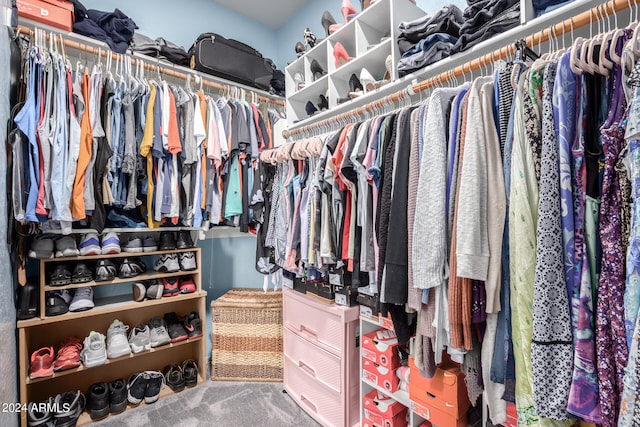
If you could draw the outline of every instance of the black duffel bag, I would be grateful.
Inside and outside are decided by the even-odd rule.
[[[191,68],[209,74],[229,80],[268,91],[275,67],[272,61],[263,57],[260,52],[245,44],[235,40],[229,39],[214,33],[204,33],[199,36],[189,51],[191,58]]]

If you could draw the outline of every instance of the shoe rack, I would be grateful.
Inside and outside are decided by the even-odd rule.
[[[350,76],[355,73],[359,79],[362,68],[366,68],[377,81],[382,80],[386,72],[385,61],[388,56],[392,56],[391,82],[398,78],[396,66],[400,58],[400,52],[397,46],[398,28],[401,21],[412,20],[423,16],[425,12],[408,0],[378,0],[338,30],[323,40],[286,68],[285,77],[287,100],[287,117],[290,124],[308,118],[305,108],[308,101],[318,105],[320,95],[328,95],[329,109],[338,105],[338,99],[348,97]],[[334,56],[334,48],[338,42],[344,46],[349,56],[354,58],[337,68]],[[314,60],[318,62],[325,72],[324,76],[315,80],[310,66]],[[300,73],[304,79],[304,87],[298,90],[295,75]],[[386,34],[390,36],[381,41]]]
[[[23,406],[31,402],[39,402],[66,391],[81,390],[85,395],[91,384],[104,381],[108,382],[120,378],[127,380],[132,373],[148,370],[161,370],[167,365],[180,363],[188,359],[196,360],[199,371],[198,384],[204,382],[207,367],[206,348],[206,291],[201,290],[202,272],[201,248],[194,247],[189,249],[105,255],[39,259],[40,275],[39,316],[31,319],[18,321],[20,401]],[[41,347],[52,346],[56,348],[66,337],[76,336],[83,340],[93,330],[105,334],[113,319],[119,319],[131,328],[138,323],[147,323],[151,317],[157,316],[162,318],[164,313],[173,311],[182,316],[194,311],[198,312],[202,320],[202,337],[191,339],[154,348],[148,351],[107,360],[105,364],[91,368],[81,367],[58,372],[49,377],[29,379],[30,355]],[[151,268],[145,273],[129,279],[116,278],[110,281],[56,286],[48,286],[48,272],[59,263],[88,262],[103,259],[142,258],[149,267],[160,255],[181,252],[194,252],[196,256],[197,270],[168,273],[156,272]],[[116,284],[119,290],[127,290],[121,295],[95,299],[95,308],[88,310],[47,317],[45,313],[45,292],[54,290],[71,289],[87,286],[95,287]],[[133,300],[131,284],[139,281],[191,275],[196,287],[194,293],[137,302]],[[80,417],[77,425],[84,425],[93,422],[85,411]],[[161,391],[160,398],[174,393],[166,386]],[[21,426],[27,426],[26,411],[21,413]]]

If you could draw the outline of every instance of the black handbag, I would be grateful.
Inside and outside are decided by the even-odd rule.
[[[269,59],[265,59],[260,52],[249,46],[236,40],[228,39],[214,33],[204,33],[199,36],[189,51],[191,58],[191,68],[209,74],[239,83],[269,91],[274,69],[273,62]]]

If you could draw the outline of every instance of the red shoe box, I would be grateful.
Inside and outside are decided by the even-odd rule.
[[[74,7],[72,3],[65,0],[17,0],[18,16],[45,24],[53,27],[62,29],[70,32],[73,30],[74,16]]]
[[[395,372],[396,368],[388,368],[378,364],[366,358],[362,358],[363,378],[370,383],[378,386],[384,389],[390,393],[394,393],[398,390],[400,381]]]
[[[365,419],[374,426],[385,427],[407,427],[407,422],[408,408],[404,406],[400,403],[388,397],[381,400],[377,399],[378,393],[375,389],[369,393],[365,395],[363,399],[364,413],[363,426]]]
[[[363,358],[370,360],[379,365],[389,368],[396,368],[400,366],[400,361],[397,350],[398,344],[397,339],[394,332],[385,329],[381,329],[365,335],[364,334],[362,341],[361,353]]]

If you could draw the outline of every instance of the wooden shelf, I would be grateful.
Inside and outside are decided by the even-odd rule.
[[[104,364],[94,367],[88,368],[83,365],[77,368],[56,372],[51,376],[33,379],[27,377],[26,382],[27,385],[38,383],[73,374],[80,373],[87,370],[99,368],[107,366],[111,364],[147,356],[156,352],[194,343],[202,340],[204,336],[198,338],[190,339],[176,343],[169,343],[169,344],[153,348],[148,351],[146,351],[139,353],[131,353],[130,355],[108,360]]]
[[[122,295],[95,300],[96,306],[92,309],[80,312],[69,312],[58,316],[46,317],[42,319],[36,318],[17,322],[17,328],[25,328],[67,321],[72,321],[87,317],[119,312],[127,310],[133,310],[140,307],[146,307],[158,305],[169,304],[179,301],[198,299],[207,295],[206,290],[193,293],[180,295],[172,297],[164,297],[159,299],[136,302],[131,299],[132,295]]]
[[[118,254],[100,255],[93,255],[70,257],[65,257],[41,259],[44,263],[57,262],[77,262],[91,260],[111,259],[116,258],[138,257],[147,256],[186,252],[193,252],[197,250],[197,248],[180,249],[168,250],[163,251],[141,252],[140,253],[122,252]]]
[[[44,288],[45,291],[52,291],[66,289],[73,289],[85,287],[99,286],[143,281],[148,280],[160,279],[168,277],[176,277],[192,275],[198,273],[198,269],[187,271],[180,271],[172,273],[153,272],[145,273],[139,275],[131,278],[116,278],[110,281],[93,281],[85,283],[58,286],[46,285]]]

